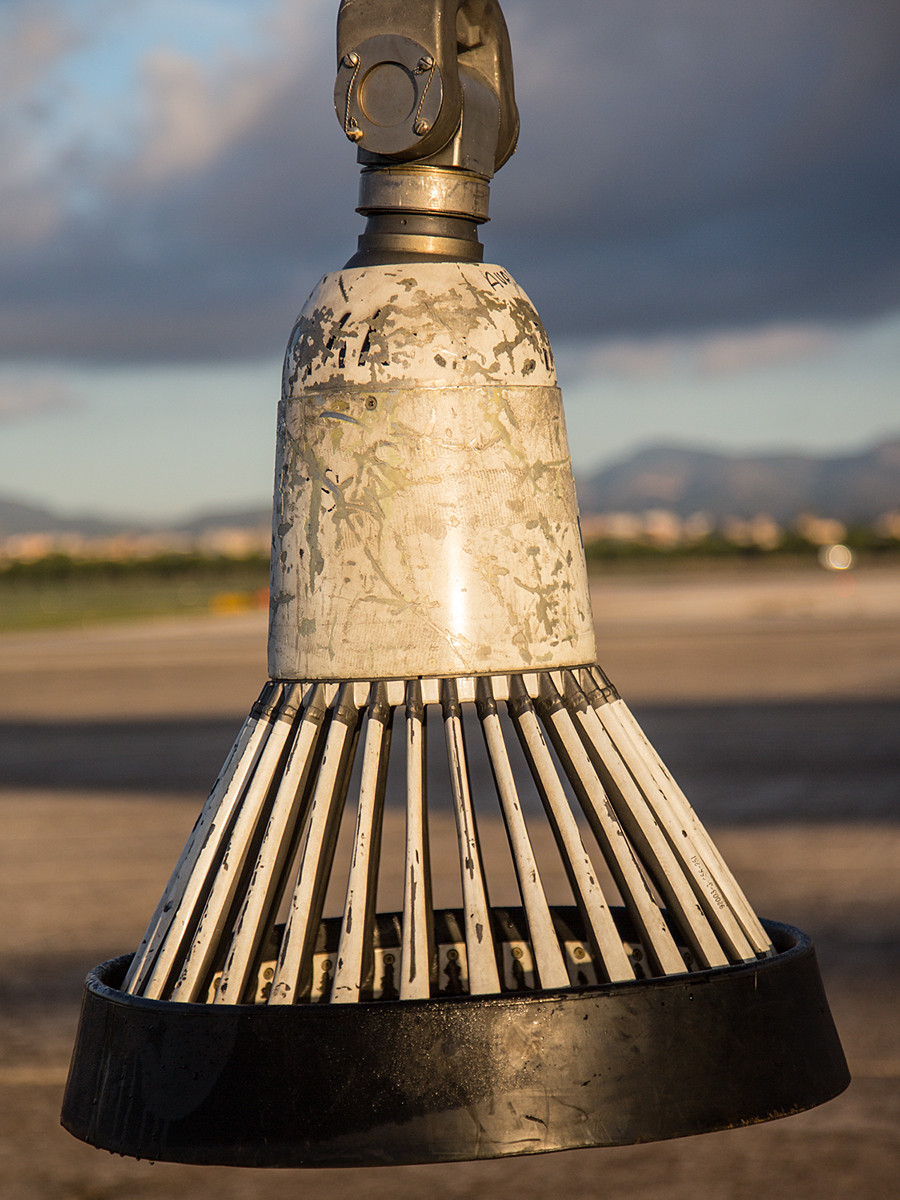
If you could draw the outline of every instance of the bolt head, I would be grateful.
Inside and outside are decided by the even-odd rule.
[[[421,137],[428,133],[431,127],[430,123],[428,121],[420,119],[414,123],[414,130],[415,134]]]
[[[433,69],[435,64],[431,55],[423,55],[418,62],[416,70],[419,72],[429,71]]]
[[[353,51],[347,53],[343,56],[342,63],[345,67],[354,68],[360,64],[360,57],[358,53]]]

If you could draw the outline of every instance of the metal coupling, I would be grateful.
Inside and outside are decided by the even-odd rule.
[[[389,167],[367,168],[361,173],[358,212],[367,216],[375,213],[401,211],[465,218],[480,224],[488,220],[489,182],[484,177],[463,170],[431,166],[398,165]]]
[[[348,267],[436,258],[479,262],[483,255],[475,227],[488,220],[489,180],[515,149],[519,123],[513,88],[511,52],[505,22],[496,0],[342,0],[337,29],[338,65],[334,96],[336,113],[346,136],[357,146],[357,159],[363,167],[358,211],[369,218],[357,252]]]

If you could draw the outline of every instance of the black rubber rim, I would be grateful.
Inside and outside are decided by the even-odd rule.
[[[131,956],[106,962],[89,973],[61,1121],[76,1138],[120,1154],[183,1163],[284,1167],[349,1166],[463,1160],[667,1139],[773,1119],[816,1106],[845,1090],[850,1076],[831,1017],[810,938],[790,926],[764,922],[778,953],[767,960],[669,978],[527,994],[337,1005],[272,1006],[179,1004],[131,997],[118,990]]]

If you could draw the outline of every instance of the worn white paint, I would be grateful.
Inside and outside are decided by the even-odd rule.
[[[373,924],[380,853],[381,829],[393,713],[386,700],[387,690],[383,683],[372,688],[372,703],[368,712],[355,832],[331,999],[333,1003],[354,1003],[358,1001],[367,963],[373,952]]]
[[[624,902],[658,968],[657,974],[684,974],[686,968],[661,909],[650,892],[635,853],[624,832],[585,750],[568,710],[561,706],[545,716],[544,723],[574,788]]]
[[[296,399],[307,389],[421,385],[435,387],[526,385],[555,387],[556,377],[550,344],[535,307],[504,268],[490,264],[436,261],[432,262],[355,268],[327,274],[310,295],[293,329],[285,360],[284,392]]]
[[[696,816],[624,705],[597,670],[586,574],[564,423],[549,343],[530,301],[500,267],[440,262],[349,270],[325,277],[303,310],[287,352],[279,427],[270,624],[270,688],[242,731],[145,936],[126,985],[134,993],[158,999],[283,1004],[360,1001],[373,975],[375,892],[381,855],[380,832],[394,709],[405,706],[407,819],[399,955],[399,998],[422,1000],[440,992],[445,973],[471,994],[495,994],[516,963],[548,989],[589,979],[634,980],[638,952],[656,976],[684,972],[683,943],[701,967],[715,968],[771,951],[766,934]],[[476,702],[527,917],[529,943],[496,938],[477,834],[477,805],[470,788],[461,704]],[[425,747],[427,710],[442,705],[446,763],[457,826],[463,917],[459,941],[437,947],[432,905]],[[586,927],[584,943],[562,939],[542,889],[498,714],[497,702],[506,700]],[[320,921],[361,722],[366,721],[356,829],[337,955],[322,953]],[[599,850],[634,920],[640,947],[624,944],[593,866]],[[282,897],[290,901],[276,960],[260,964]],[[587,816],[595,850],[585,847],[559,766]]]
[[[501,267],[439,262],[352,269],[326,276],[305,305],[288,348],[279,418],[268,667],[273,678],[335,680],[471,674],[581,665],[595,659],[593,628],[569,452],[551,350],[539,318],[525,295]]]
[[[541,986],[546,989],[568,986],[568,977],[524,817],[496,706],[491,679],[480,680],[478,712],[511,850],[521,897],[526,914]]]
[[[585,846],[537,716],[530,702],[523,702],[512,715],[556,840],[563,863],[597,956],[609,980],[617,981],[634,979],[634,971],[610,912],[593,863]]]
[[[143,994],[161,947],[168,937],[173,921],[182,908],[185,893],[191,887],[198,889],[204,881],[204,874],[198,870],[198,863],[205,848],[212,855],[227,825],[227,818],[237,802],[270,728],[270,718],[282,696],[283,688],[279,687],[269,692],[265,690],[238,735],[177,862],[124,979],[123,990],[131,994]],[[219,839],[214,838],[218,827]]]
[[[400,999],[426,999],[430,996],[432,979],[433,917],[431,897],[431,879],[426,788],[427,784],[425,711],[419,681],[413,680],[407,684],[406,728],[406,822],[400,976]]]
[[[214,998],[215,1003],[241,1003],[253,974],[258,951],[277,904],[279,888],[293,841],[294,831],[303,821],[311,787],[311,774],[315,747],[319,740],[325,708],[322,688],[306,697],[305,709],[282,774],[277,779],[278,785],[251,877],[234,929]]]
[[[754,954],[768,956],[774,953],[769,937],[707,831],[624,702],[618,699],[596,711],[607,728],[618,733],[617,746],[626,754],[629,767],[639,784],[653,800],[653,809],[664,828],[672,830],[671,839],[677,844],[679,829],[682,837],[687,836],[690,848],[689,863],[693,870],[699,897],[709,913],[730,911],[739,922],[752,948],[745,956],[749,961]]]
[[[354,704],[353,688],[349,685],[339,691],[311,801],[299,857],[299,864],[288,915],[268,1002],[273,1005],[298,1003],[307,999],[313,980],[313,954],[321,920],[323,905],[348,783],[348,764],[353,743],[353,719],[348,715]]]
[[[480,849],[470,787],[469,774],[459,703],[454,681],[449,679],[444,685],[444,729],[458,840],[470,992],[474,994],[492,994],[501,991],[492,926],[490,905]]]
[[[491,994],[515,984],[512,959],[542,990],[608,979],[616,981],[716,968],[772,952],[767,936],[703,827],[620,699],[594,668],[494,677],[280,685],[267,692],[239,737],[147,932],[127,990],[152,999],[217,1003],[352,1003],[378,997],[389,951],[401,1000],[426,999],[446,992],[448,979],[470,994]],[[512,770],[498,701],[506,701],[584,922],[583,939],[560,926],[541,885],[525,811]],[[426,761],[426,730],[429,708],[444,770],[456,817],[462,912],[437,918],[432,907],[426,777],[438,763]],[[490,878],[478,845],[478,816],[495,812],[499,800],[527,921],[527,933],[499,922],[489,904]],[[346,898],[338,941],[322,945],[323,896],[333,874],[336,833],[350,785],[357,818],[351,860],[340,865]],[[383,847],[380,832],[395,719],[405,724],[405,784],[396,778],[407,817],[405,838]],[[403,870],[404,893],[396,946],[376,945],[375,888],[383,860]],[[473,792],[469,779],[465,703],[474,701],[497,793]],[[603,860],[635,922],[636,942],[623,942],[595,869]],[[574,789],[590,828],[581,829],[566,786]],[[286,928],[278,925],[283,903],[288,905]]]
[[[741,961],[748,957],[749,946],[730,909],[721,912],[710,903],[709,917],[699,902],[689,880],[698,873],[690,860],[694,850],[686,838],[674,836],[671,844],[663,827],[665,816],[651,806],[593,707],[587,705],[572,715],[582,729],[584,743],[592,764],[632,845],[637,848],[644,866],[670,912],[677,915],[678,928],[682,930],[701,966],[712,967],[728,965],[727,951],[733,961]]]

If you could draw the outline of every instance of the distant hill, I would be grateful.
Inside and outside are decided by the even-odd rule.
[[[235,529],[270,529],[272,521],[272,509],[270,503],[263,506],[233,510],[227,510],[202,513],[176,526],[174,531],[194,536],[199,536],[224,527]]]
[[[86,515],[62,515],[50,509],[23,503],[7,497],[0,497],[0,539],[22,534],[75,534],[90,537],[105,537],[133,531],[144,527],[133,523],[118,522]]]
[[[122,521],[80,514],[62,514],[52,509],[23,503],[0,495],[0,540],[22,534],[71,534],[91,538],[115,537],[124,534],[136,535],[165,533],[186,534],[195,538],[220,528],[248,529],[267,528],[271,523],[271,506],[267,504],[255,508],[202,513],[180,522]]]
[[[713,518],[749,518],[764,513],[785,524],[804,511],[838,519],[846,523],[867,523],[886,511],[900,508],[900,436],[856,454],[822,457],[800,454],[725,454],[674,445],[651,446],[577,481],[580,506],[583,513],[639,512],[655,508],[668,509],[683,518],[702,511]]]

